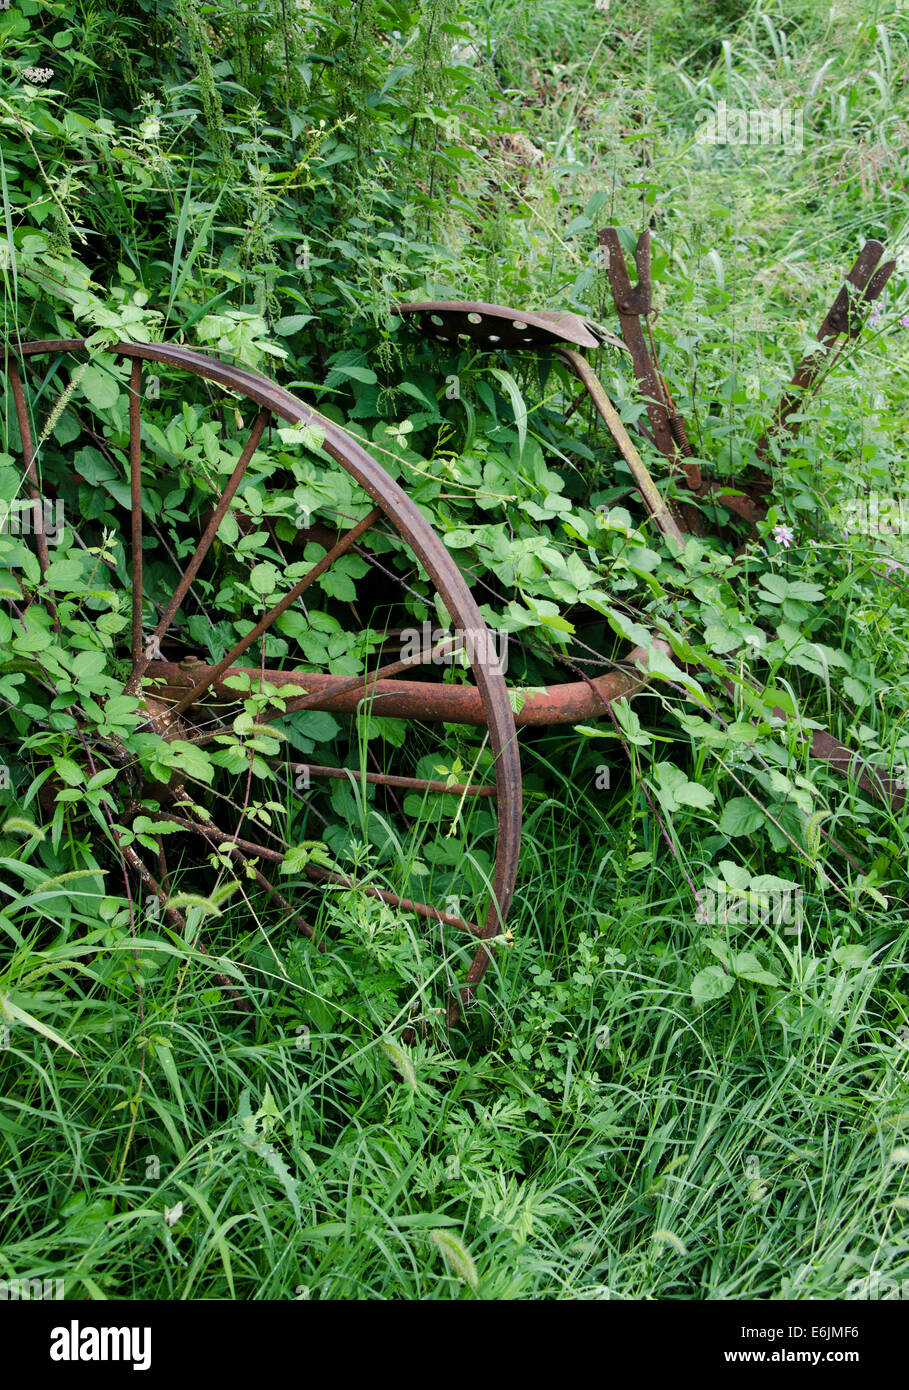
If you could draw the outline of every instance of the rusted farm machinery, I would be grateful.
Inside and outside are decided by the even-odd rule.
[[[308,710],[349,717],[364,709],[427,726],[439,721],[482,729],[494,782],[404,775],[378,767],[350,769],[292,760],[291,773],[377,790],[400,810],[397,794],[455,798],[459,807],[496,805],[483,833],[495,844],[485,881],[489,905],[476,921],[312,859],[299,870],[312,885],[356,888],[396,910],[472,939],[472,960],[459,985],[449,980],[448,1025],[469,1005],[505,928],[517,876],[521,827],[520,727],[594,719],[647,684],[646,652],[638,647],[606,674],[529,692],[516,712],[477,601],[449,551],[407,494],[353,434],[261,375],[177,345],[120,343],[108,349],[128,395],[127,419],[107,437],[89,422],[78,422],[114,469],[105,485],[129,514],[128,550],[104,557],[113,584],[119,580],[129,613],[128,670],[122,691],[142,700],[146,728],[179,743],[220,748],[232,731],[228,711],[249,692],[265,692],[246,735]],[[703,534],[704,509],[684,502],[667,503],[582,350],[611,344],[630,353],[649,419],[643,430],[696,503],[710,500],[751,527],[765,515],[771,480],[766,472],[725,485],[700,475],[679,413],[658,368],[651,330],[650,247],[647,232],[636,245],[637,284],[632,288],[616,229],[599,235],[625,342],[574,314],[518,311],[479,302],[424,302],[396,309],[428,339],[478,345],[490,352],[554,353],[577,376],[626,461],[641,501],[670,546],[684,546],[686,533]],[[263,589],[257,618],[213,660],[203,661],[180,636],[179,615],[194,603],[204,617],[216,596],[210,572],[222,524],[251,477],[262,478],[272,429],[295,427],[317,439],[321,466],[349,479],[329,526],[304,526],[294,541],[321,546],[322,555],[290,569],[292,583],[280,597]],[[379,663],[366,674],[332,670],[307,655],[304,666],[266,665],[267,643],[282,630],[282,621],[335,567],[355,556],[372,582],[420,576],[420,601],[438,599],[451,619],[452,633],[433,649]],[[209,471],[228,473],[196,543],[168,562],[178,581],[163,592],[159,556],[166,543],[155,522],[163,475],[179,463],[180,443],[142,425],[150,371],[158,400],[203,402],[222,440],[229,424],[225,401],[233,408],[230,469],[213,446]],[[72,382],[89,353],[86,341],[74,339],[8,343],[5,360],[30,502],[42,508],[55,485],[42,471],[40,443],[48,434],[47,418],[71,408]],[[226,832],[176,777],[154,789],[162,818],[234,864],[285,920],[312,939],[314,929],[269,876],[284,863],[288,849],[249,816],[249,790],[220,798],[234,816],[234,830]],[[867,242],[818,333],[819,348],[804,360],[777,412],[772,433],[798,428],[791,418],[805,392],[815,388],[838,340],[853,336],[893,270],[879,242]],[[875,793],[902,805],[904,791],[822,730],[810,733],[811,752]],[[149,789],[133,782],[130,762],[115,736],[88,739],[80,732],[86,768],[122,764],[125,788],[122,819],[139,814]],[[186,931],[181,913],[170,904],[168,866],[161,848],[154,873],[135,844],[123,844],[122,860],[172,925]],[[473,684],[406,679],[409,670],[463,647]],[[14,613],[26,620],[36,597],[33,585],[8,600]],[[45,535],[34,538],[42,579],[52,564]],[[41,596],[54,626],[61,622],[51,591]],[[199,435],[206,420],[195,407],[186,429]],[[127,654],[114,640],[110,652],[122,671]],[[324,470],[316,481],[329,498],[334,487]],[[243,421],[247,402],[255,413],[250,426]],[[53,674],[47,672],[44,685],[53,699]]]

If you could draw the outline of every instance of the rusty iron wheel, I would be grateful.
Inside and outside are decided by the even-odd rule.
[[[342,713],[364,709],[421,720],[456,718],[462,707],[486,733],[495,785],[407,776],[384,768],[339,770],[315,764],[290,764],[320,785],[353,778],[364,797],[366,785],[397,803],[395,791],[450,795],[452,805],[495,807],[495,853],[487,904],[476,923],[405,894],[313,863],[303,866],[310,883],[355,887],[435,927],[470,933],[477,943],[465,978],[449,987],[445,1016],[450,1027],[470,1004],[492,956],[491,938],[501,938],[514,891],[520,843],[521,777],[514,715],[491,635],[459,569],[419,508],[353,435],[266,377],[199,352],[171,344],[120,343],[105,349],[101,362],[128,392],[128,419],[107,426],[93,414],[88,436],[119,472],[111,491],[124,511],[124,571],[131,618],[127,638],[116,652],[126,692],[143,700],[147,725],[165,737],[215,745],[239,707],[235,678],[244,672],[280,688],[281,700],[258,713],[265,729],[280,728],[282,716],[308,709]],[[333,517],[329,500],[310,536],[326,551],[267,611],[257,614],[221,658],[210,662],[171,646],[190,602],[212,621],[201,598],[217,575],[218,530],[242,491],[254,458],[260,479],[273,427],[308,426],[321,466],[344,471],[355,485]],[[357,605],[366,613],[376,573],[372,546],[380,548],[379,573],[403,581],[391,568],[393,551],[404,552],[406,574],[431,609],[436,596],[451,618],[452,638],[359,675],[265,667],[265,643],[274,623],[291,608],[308,622],[303,594],[344,556],[359,555],[367,578],[357,584]],[[151,494],[170,468],[178,485],[182,462],[165,435],[142,418],[152,381],[155,401],[203,408],[233,451],[233,471],[201,525],[201,536],[173,559],[170,595],[148,593],[147,573],[158,572],[164,539],[154,520]],[[26,491],[38,506],[56,491],[53,469],[43,470],[39,444],[65,410],[74,414],[73,385],[89,355],[84,339],[8,344],[5,365],[21,442]],[[249,830],[244,806],[230,831],[182,801],[175,776],[169,789],[158,788],[164,813],[209,851],[220,847],[260,889],[281,917],[312,938],[314,931],[271,879],[289,851],[271,834]],[[389,679],[461,647],[474,682],[462,686],[422,681],[416,700],[414,682]],[[167,867],[161,850],[156,878],[133,846],[121,847],[122,860],[175,921],[180,916],[167,907]],[[50,564],[46,535],[34,536],[42,577]],[[236,702],[231,714],[213,712],[212,698]],[[251,425],[242,421],[247,404],[258,411]],[[285,453],[298,447],[285,438],[279,448]],[[236,421],[236,438],[231,438],[226,419]]]

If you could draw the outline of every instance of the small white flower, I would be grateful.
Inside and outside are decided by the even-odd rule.
[[[29,82],[39,85],[49,82],[54,77],[54,70],[50,68],[34,68],[30,67],[23,69],[23,75]]]
[[[145,143],[159,138],[161,128],[159,118],[154,115],[149,115],[142,122],[139,128],[139,133],[141,138]]]

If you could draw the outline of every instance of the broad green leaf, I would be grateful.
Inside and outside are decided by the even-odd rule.
[[[115,405],[120,395],[120,383],[109,370],[96,365],[88,365],[80,379],[79,389],[96,409],[108,409]]]
[[[860,968],[869,962],[872,958],[872,953],[869,947],[859,942],[838,947],[833,952],[833,959],[840,965],[847,969],[855,969]]]
[[[252,588],[264,597],[273,593],[278,582],[279,572],[273,564],[266,562],[255,565],[250,573],[249,580]]]
[[[88,776],[73,760],[63,757],[56,757],[54,764],[55,771],[58,777],[71,787],[80,787],[85,785]]]
[[[733,837],[751,834],[765,823],[765,816],[761,807],[747,797],[734,797],[725,806],[718,826],[722,833]]]
[[[758,983],[770,986],[778,986],[779,980],[777,976],[763,968],[758,958],[754,953],[746,951],[738,954],[735,959],[734,970],[737,976],[753,983]]]
[[[658,797],[665,808],[670,813],[679,809],[682,804],[702,809],[709,809],[715,799],[713,793],[699,784],[690,782],[682,771],[669,762],[659,762],[654,769],[658,785],[656,789]]]
[[[627,699],[623,699],[611,702],[611,710],[627,742],[639,747],[648,747],[652,742],[650,735],[642,729],[639,719]]]
[[[718,867],[724,881],[729,887],[742,891],[747,889],[751,880],[748,871],[741,866],[732,861],[724,859],[719,861]]]
[[[734,987],[734,977],[726,972],[720,965],[703,968],[694,978],[691,983],[691,992],[695,1003],[702,1006],[726,995]]]

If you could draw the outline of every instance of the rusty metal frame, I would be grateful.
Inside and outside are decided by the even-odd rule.
[[[552,347],[564,342],[587,348],[595,348],[607,344],[625,350],[624,342],[592,320],[564,311],[522,311],[478,301],[424,301],[393,306],[393,313],[413,319],[425,337],[446,344],[467,340],[500,349],[519,349]]]
[[[454,560],[406,492],[387,474],[354,436],[283,388],[259,374],[196,351],[172,344],[123,342],[104,350],[133,363],[147,361],[183,370],[257,403],[262,408],[250,438],[260,438],[268,414],[290,425],[301,424],[319,429],[325,453],[349,473],[390,521],[428,575],[458,629],[489,636],[481,613]],[[461,1005],[469,1005],[491,959],[491,947],[482,943],[501,935],[513,896],[519,857],[521,822],[521,772],[515,722],[504,677],[490,640],[474,643],[471,664],[481,722],[488,730],[494,761],[498,814],[498,831],[491,900],[480,932],[481,940],[460,992],[460,1004],[454,1001],[447,1012],[450,1024],[458,1020]],[[14,397],[25,448],[26,473],[30,489],[39,490],[26,406],[16,361],[47,354],[81,354],[88,351],[85,339],[56,339],[4,345],[2,362],[14,385]],[[135,501],[140,455],[137,410],[130,417],[131,498]],[[129,689],[138,670],[139,680],[157,664],[138,650],[134,632],[131,647],[134,663]],[[210,543],[240,481],[235,471],[232,493],[223,497],[206,531]],[[131,382],[134,394],[139,383],[133,366]],[[217,676],[206,673],[207,684],[216,685]],[[248,443],[243,455],[253,455]]]
[[[679,527],[630,437],[615,407],[587,361],[576,350],[576,346],[599,347],[607,342],[624,350],[624,344],[590,321],[569,313],[543,314],[474,302],[439,301],[397,305],[393,312],[412,321],[426,337],[444,344],[453,344],[466,340],[493,350],[553,351],[580,380],[627,462],[645,506],[662,533],[682,550],[685,542]]]
[[[221,699],[237,699],[236,688],[227,683],[235,676],[261,677],[278,688],[295,687],[307,691],[307,708],[338,714],[355,712],[364,699],[368,698],[377,714],[417,721],[441,721],[481,727],[487,723],[480,694],[475,686],[392,679],[375,679],[369,675],[354,677],[234,666],[212,680],[210,694]],[[593,680],[594,691],[586,682],[566,682],[527,692],[520,710],[512,716],[517,727],[573,723],[601,714],[604,703],[632,696],[646,683],[646,676],[618,670]],[[157,698],[179,700],[200,677],[213,673],[216,668],[194,660],[179,662],[154,662],[148,674],[154,677]],[[637,663],[646,661],[646,650],[637,646],[626,657],[630,671],[637,672]]]
[[[758,457],[763,460],[769,456],[770,439],[785,432],[795,438],[800,428],[799,422],[790,420],[807,394],[816,387],[826,366],[830,363],[831,350],[839,338],[854,339],[858,336],[869,308],[882,292],[896,266],[896,260],[892,259],[880,265],[885,249],[879,240],[869,239],[856,259],[817,333],[818,347],[803,357],[776,412],[774,422],[756,446]]]
[[[482,928],[368,885],[364,889],[409,911],[468,931],[480,940],[467,977],[447,1015],[450,1024],[471,1000],[491,958],[490,938],[501,935],[514,892],[520,842],[521,796],[517,727],[573,723],[599,716],[611,702],[638,694],[647,685],[647,652],[638,646],[609,675],[527,691],[516,715],[496,659],[471,661],[476,686],[394,679],[417,661],[403,659],[358,677],[241,667],[237,658],[319,573],[318,565],[216,665],[190,659],[177,663],[156,659],[141,646],[142,537],[141,532],[141,443],[138,400],[144,360],[191,373],[259,404],[260,410],[236,470],[207,523],[201,544],[157,628],[163,632],[182,601],[229,505],[270,417],[320,430],[325,453],[346,470],[376,504],[372,512],[328,548],[323,568],[351,546],[382,514],[389,519],[432,580],[458,630],[487,631],[479,610],[452,556],[405,493],[346,430],[265,377],[177,345],[120,343],[106,350],[130,361],[130,463],[133,603],[132,672],[127,688],[138,694],[145,680],[165,710],[162,726],[206,697],[237,698],[230,678],[243,674],[300,690],[284,706],[350,714],[366,699],[383,714],[426,722],[443,721],[488,728],[494,759],[499,828],[491,902]],[[578,348],[618,347],[630,352],[645,402],[654,444],[676,469],[682,468],[695,496],[710,494],[752,524],[762,513],[760,480],[736,495],[722,493],[723,483],[702,480],[697,465],[684,463],[692,455],[684,426],[641,327],[652,311],[649,232],[642,235],[635,250],[637,285],[631,286],[616,228],[600,233],[625,343],[592,321],[573,314],[515,310],[478,301],[439,301],[397,306],[396,313],[412,319],[426,336],[448,345],[472,343],[495,350],[550,351],[578,378],[626,460],[646,509],[667,539],[682,548],[686,539],[597,376]],[[765,458],[772,435],[799,427],[789,420],[806,391],[815,387],[838,337],[855,338],[869,304],[882,292],[896,262],[879,265],[885,248],[873,240],[864,247],[818,332],[819,348],[804,358],[757,453]],[[906,804],[906,789],[881,769],[866,763],[825,730],[810,733],[810,754],[898,809]],[[5,359],[22,436],[28,489],[40,499],[40,485],[18,360],[39,354],[85,353],[84,339],[61,339],[6,346]],[[486,796],[492,788],[438,784],[374,773],[365,780],[464,796]],[[247,852],[274,859],[275,852],[221,833],[215,826],[186,823],[188,829],[223,839],[240,858]],[[348,770],[305,765],[317,776],[347,777]],[[324,872],[320,881],[350,882]],[[39,553],[43,573],[48,555]]]
[[[535,316],[528,311],[468,302],[443,301],[396,306],[396,314],[414,317],[425,336],[450,344],[468,339],[494,349],[550,350],[579,377],[628,464],[645,506],[666,537],[682,547],[685,540],[669,505],[665,502],[596,374],[576,348],[602,346],[589,329],[596,327],[571,314]],[[716,479],[702,479],[698,466],[684,464],[692,454],[683,419],[676,409],[655,359],[650,354],[641,321],[652,313],[650,232],[641,233],[635,249],[637,284],[632,288],[617,228],[605,228],[598,235],[624,338],[644,398],[654,444],[676,468],[680,463],[692,493],[701,499],[709,495],[753,526],[767,512],[762,500],[770,484],[762,477],[735,490]],[[803,394],[817,382],[831,348],[839,336],[856,337],[870,303],[880,295],[897,263],[892,260],[878,266],[885,249],[879,241],[868,240],[818,331],[819,348],[803,359],[779,408],[772,434],[787,427],[794,434],[798,427],[787,423]],[[905,790],[882,769],[866,764],[828,732],[822,730],[811,733],[810,753],[898,809],[905,804]],[[588,681],[549,687],[538,708],[548,712],[544,722],[560,723],[595,717],[609,700],[605,687],[599,699]],[[521,329],[534,318],[546,318],[554,327],[522,339],[518,331],[491,336],[482,320],[493,315],[497,323],[519,322]],[[767,455],[767,435],[758,445],[758,457]],[[642,649],[636,649],[629,659],[641,666]],[[643,684],[623,677],[634,694]],[[518,723],[535,720],[532,709]],[[463,323],[471,314],[474,320],[468,332]],[[432,322],[437,310],[442,324]],[[600,679],[612,683],[616,675]],[[555,329],[562,322],[568,331]]]
[[[611,227],[601,230],[598,237],[624,340],[631,354],[636,376],[643,396],[655,445],[671,461],[677,456],[677,444],[673,434],[665,394],[665,384],[649,352],[641,320],[648,318],[652,311],[651,244],[649,231],[644,231],[639,238],[634,253],[637,276],[637,284],[632,289],[617,228]]]

